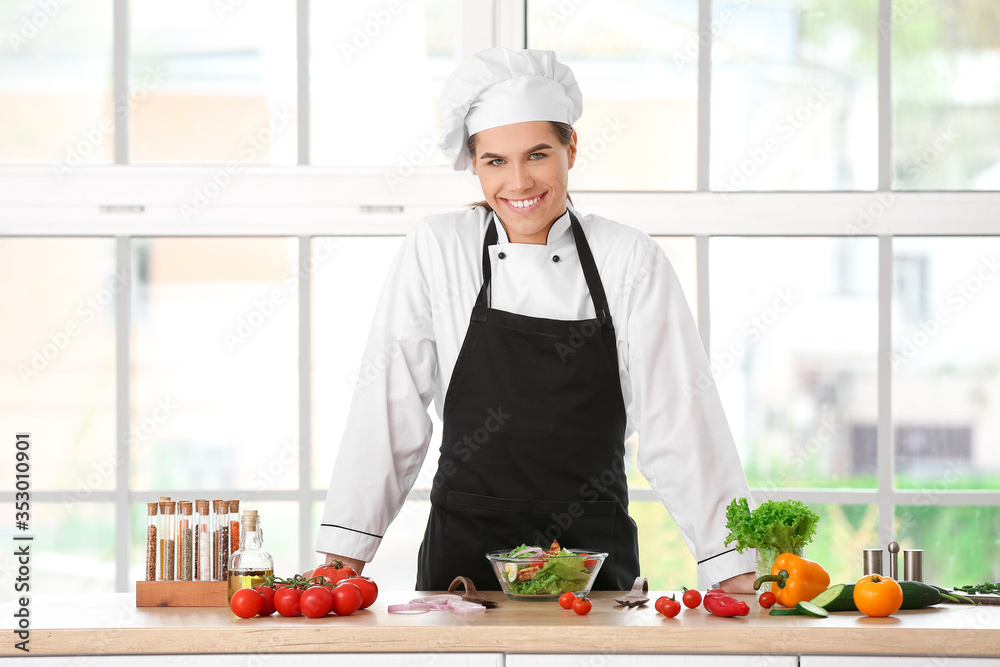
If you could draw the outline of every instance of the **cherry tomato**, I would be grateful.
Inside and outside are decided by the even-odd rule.
[[[587,597],[579,597],[572,603],[572,608],[575,613],[579,615],[586,615],[592,610],[592,602]]]
[[[234,614],[241,618],[250,618],[257,615],[261,611],[263,604],[263,598],[259,593],[251,589],[239,589],[233,596],[230,603],[230,607]]]
[[[579,554],[580,555],[586,557],[583,563],[583,567],[589,569],[595,567],[597,563],[597,559],[589,556],[589,554],[583,553]]]
[[[281,588],[275,592],[274,599],[274,607],[281,616],[292,617],[301,615],[300,599],[301,595],[301,590],[294,588]]]
[[[702,597],[699,591],[685,589],[682,598],[684,605],[689,608],[696,608],[702,603]]]
[[[758,600],[761,607],[766,609],[772,607],[776,602],[776,595],[772,592],[768,591],[761,594]]]
[[[323,586],[313,586],[303,591],[300,597],[300,606],[302,614],[310,618],[319,618],[325,616],[331,611],[332,603],[332,595],[329,589]]]
[[[669,618],[677,617],[681,609],[681,604],[675,598],[675,596],[668,597],[664,596],[658,598],[655,604],[656,611]]]
[[[356,576],[341,580],[338,585],[347,582],[356,586],[361,590],[363,600],[360,609],[365,609],[369,607],[376,601],[378,593],[378,588],[375,582],[370,577]]]
[[[577,599],[575,593],[571,592],[567,592],[562,594],[559,598],[559,602],[560,606],[564,609],[571,609],[575,600]]]
[[[263,605],[261,611],[257,614],[260,616],[266,616],[273,615],[275,612],[274,602],[275,590],[274,588],[263,584],[257,584],[252,588],[260,594],[263,600]]]
[[[312,577],[323,576],[329,584],[337,584],[340,580],[357,576],[357,572],[352,568],[343,564],[342,561],[336,560],[331,563],[321,565],[313,570]]]
[[[363,601],[363,596],[359,587],[349,582],[343,582],[335,587],[332,592],[332,609],[335,614],[340,615],[350,615],[359,609]]]

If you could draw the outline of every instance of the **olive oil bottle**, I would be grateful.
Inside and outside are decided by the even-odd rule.
[[[240,548],[230,556],[228,564],[228,599],[231,600],[236,591],[245,588],[251,588],[255,585],[264,582],[266,577],[273,574],[273,560],[270,554],[262,548],[262,533],[256,510],[244,510],[241,517]]]

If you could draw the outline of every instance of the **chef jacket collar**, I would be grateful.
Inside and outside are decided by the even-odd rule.
[[[570,228],[569,207],[567,206],[567,211],[555,221],[550,228],[547,236],[546,245],[551,246],[560,240],[569,232]],[[512,243],[508,238],[504,227],[495,211],[493,213],[495,220],[498,238],[498,245],[502,247]]]

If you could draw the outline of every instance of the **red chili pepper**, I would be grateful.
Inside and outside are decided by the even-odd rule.
[[[723,593],[713,593],[705,596],[704,607],[711,613],[717,616],[725,617],[740,616],[745,616],[749,614],[749,607],[745,602],[737,600]]]

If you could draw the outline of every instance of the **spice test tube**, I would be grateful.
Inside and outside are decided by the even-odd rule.
[[[158,506],[158,502],[147,502],[147,509],[146,559],[145,581],[155,581],[157,574],[157,536]]]

